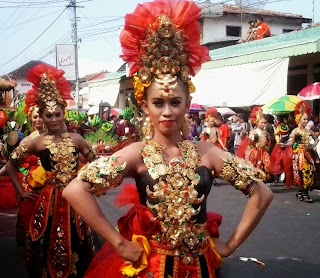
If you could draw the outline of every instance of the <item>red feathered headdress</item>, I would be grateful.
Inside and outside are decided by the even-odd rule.
[[[200,45],[200,29],[198,20],[200,16],[201,8],[197,7],[192,1],[180,0],[156,0],[153,2],[149,2],[138,5],[133,13],[125,15],[125,26],[120,36],[120,40],[123,54],[120,57],[127,62],[130,69],[130,75],[137,73],[137,77],[134,80],[134,85],[136,92],[135,96],[139,103],[143,97],[144,88],[148,86],[154,77],[159,86],[160,94],[166,95],[170,94],[176,83],[177,76],[189,84],[189,92],[192,88],[189,76],[193,76],[201,69],[201,64],[211,60],[207,48]]]
[[[300,102],[296,104],[295,109],[294,115],[295,117],[296,124],[299,124],[301,117],[301,115],[305,114],[309,115],[311,111],[311,109],[309,105],[304,101],[300,101]]]
[[[252,110],[251,115],[251,123],[255,125],[257,124],[260,119],[264,118],[263,112],[261,107],[256,107]]]
[[[66,100],[72,100],[71,94],[71,88],[68,81],[63,77],[64,71],[56,69],[56,68],[49,65],[39,64],[29,71],[27,77],[27,81],[33,83],[32,89],[27,92],[25,103],[26,103],[25,112],[27,115],[31,106],[37,106],[40,108],[47,107],[50,112],[53,112],[57,105],[60,104],[64,107],[68,106],[67,105]]]
[[[205,117],[207,120],[209,117],[213,118],[217,118],[218,112],[216,108],[214,107],[209,108],[206,112]]]

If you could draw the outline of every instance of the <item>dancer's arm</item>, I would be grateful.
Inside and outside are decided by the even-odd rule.
[[[19,145],[12,153],[9,160],[5,165],[7,173],[10,177],[12,183],[18,193],[22,199],[34,199],[38,195],[37,194],[30,191],[25,191],[19,179],[17,174],[17,170],[19,166],[23,161],[26,158],[31,154],[35,153],[37,148],[36,149],[35,141],[29,141],[27,144]]]
[[[100,190],[88,182],[81,180],[81,175],[85,175],[86,173],[94,178],[96,174],[90,172],[92,168],[86,168],[80,171],[78,178],[74,179],[63,191],[63,196],[70,204],[73,208],[88,225],[104,239],[112,245],[120,256],[138,266],[142,252],[142,248],[139,244],[131,242],[122,237],[114,228],[104,215],[95,198],[89,191],[93,192],[97,195],[100,195],[104,193],[109,189],[113,188],[121,183],[121,176],[134,176],[140,164],[139,162],[141,159],[139,151],[141,148],[141,143],[135,143],[119,151],[114,154],[116,164],[120,166],[126,163],[125,168],[120,172],[111,171],[112,166],[109,169],[103,168],[101,172],[105,170],[110,170],[112,173],[102,175],[105,179],[110,181],[109,187],[103,188]],[[96,160],[87,166],[98,164],[100,160]],[[117,181],[119,183],[117,184],[111,184],[113,179],[114,183]]]
[[[230,255],[245,241],[255,228],[263,216],[273,198],[273,194],[269,188],[261,181],[252,181],[251,177],[257,178],[261,172],[257,172],[253,175],[249,174],[244,179],[249,185],[244,186],[240,181],[240,179],[235,178],[240,163],[229,158],[229,154],[218,148],[209,147],[211,149],[207,149],[204,158],[204,163],[209,165],[211,167],[226,180],[234,184],[234,186],[240,190],[247,196],[248,200],[247,204],[240,221],[238,225],[226,243],[218,240],[214,240],[216,245],[215,249],[221,256],[226,257]],[[206,151],[203,147],[201,151]],[[247,168],[251,168],[249,164]],[[223,159],[218,159],[220,157]]]

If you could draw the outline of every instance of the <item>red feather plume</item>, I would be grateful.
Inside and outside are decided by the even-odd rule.
[[[296,104],[295,109],[294,116],[295,116],[302,113],[306,113],[308,115],[310,114],[311,110],[310,106],[304,101],[301,101]]]
[[[211,117],[216,118],[218,114],[218,112],[216,108],[214,107],[209,108],[206,112],[205,117],[207,119],[209,117]]]
[[[190,69],[190,74],[193,76],[201,69],[201,64],[211,60],[207,48],[200,45],[200,27],[198,21],[200,15],[201,9],[195,5],[193,1],[177,0],[178,1],[168,0],[154,0],[156,1],[139,4],[133,13],[125,15],[125,25],[123,30],[120,35],[120,40],[123,54],[119,56],[127,62],[130,69],[130,75],[135,74],[140,69],[139,58],[142,54],[141,43],[146,39],[146,31],[150,26],[156,22],[159,16],[164,15],[168,16],[171,20],[174,26],[180,29],[184,30],[187,38],[186,42],[189,56],[187,64]]]
[[[263,117],[263,112],[261,107],[256,107],[252,110],[251,115],[251,123],[256,124],[258,121],[259,120]]]

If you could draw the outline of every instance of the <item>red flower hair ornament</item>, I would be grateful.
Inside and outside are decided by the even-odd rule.
[[[178,77],[188,84],[189,92],[194,92],[195,89],[190,79],[190,75],[194,76],[200,69],[203,63],[211,60],[207,48],[200,45],[200,27],[197,20],[200,16],[201,8],[197,7],[192,1],[180,0],[154,0],[156,1],[139,4],[133,13],[125,15],[125,26],[120,36],[120,40],[123,54],[120,56],[128,65],[130,69],[130,75],[138,74],[134,78],[135,96],[139,105],[144,98],[144,89],[149,86],[153,79],[157,82],[160,94],[165,96],[170,95],[172,91],[176,86]]]
[[[26,114],[28,114],[30,107],[36,106],[40,108],[46,107],[51,113],[54,111],[58,104],[62,105],[64,109],[67,105],[66,100],[72,100],[71,94],[71,88],[68,82],[63,75],[65,71],[59,70],[52,66],[43,64],[39,64],[29,71],[27,77],[27,81],[33,83],[32,89],[27,92],[25,103],[27,104],[24,110]]]

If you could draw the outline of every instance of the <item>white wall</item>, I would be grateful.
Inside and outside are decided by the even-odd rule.
[[[18,83],[17,84],[14,90],[15,90],[15,95],[18,94],[26,94],[31,88],[32,90],[32,83],[28,82],[25,78],[18,78],[20,79],[16,79],[14,80]]]
[[[242,38],[245,38],[248,28],[248,21],[256,19],[254,16],[247,15],[243,16],[241,23],[240,15],[236,14],[229,14],[221,17],[217,17],[209,18],[210,17],[203,18],[203,26],[202,33],[201,44],[204,44],[212,42],[216,42],[232,40],[237,40],[241,37],[226,36],[226,26],[237,26],[242,27]],[[283,33],[283,29],[296,29],[301,27],[301,24],[297,23],[295,19],[283,18],[265,18],[265,22],[269,27],[271,31],[271,35],[278,35]]]

